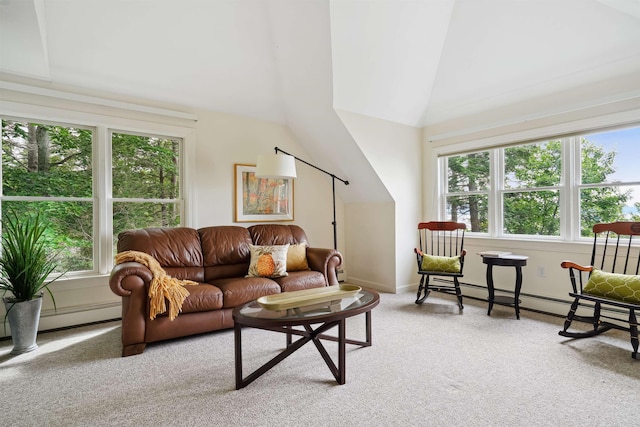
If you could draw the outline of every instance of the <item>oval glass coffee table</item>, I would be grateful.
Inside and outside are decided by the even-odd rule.
[[[313,342],[338,383],[343,385],[346,381],[346,343],[365,347],[372,346],[371,331],[371,310],[379,304],[379,294],[375,291],[362,289],[354,296],[308,307],[291,308],[284,310],[270,310],[263,308],[256,300],[233,309],[235,352],[235,369],[236,389],[240,389],[251,383],[308,342]],[[245,378],[243,377],[242,360],[242,327],[249,327],[279,332],[286,334],[286,348],[280,353]],[[366,341],[351,340],[346,337],[346,318],[365,313]],[[338,341],[338,365],[335,364],[320,340]],[[338,325],[338,336],[325,335],[325,332]],[[292,339],[293,335],[300,336],[294,343]]]

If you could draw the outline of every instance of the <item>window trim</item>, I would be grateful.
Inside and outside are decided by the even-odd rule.
[[[442,219],[446,217],[446,197],[455,193],[448,193],[447,174],[447,165],[441,158],[484,151],[489,151],[490,156],[489,173],[491,182],[497,188],[488,190],[489,197],[488,218],[490,226],[488,232],[468,232],[469,237],[487,238],[505,240],[553,241],[578,242],[590,241],[592,237],[581,237],[580,232],[580,189],[590,187],[639,185],[640,181],[616,183],[582,184],[580,173],[581,169],[580,146],[581,137],[592,133],[612,131],[634,127],[640,127],[640,109],[601,117],[519,132],[433,148],[433,152],[438,168],[435,196],[438,218]],[[548,189],[559,190],[560,220],[560,236],[510,235],[504,234],[502,212],[503,206],[502,199],[505,192],[512,193],[521,189],[511,189],[505,190],[502,166],[504,162],[504,148],[538,143],[555,139],[563,139],[569,141],[562,144],[561,180],[558,186],[532,189],[536,191]],[[526,134],[530,135],[528,139],[508,141],[509,137],[516,138]],[[564,129],[562,134],[555,133],[544,134],[559,129]],[[593,124],[599,122],[607,123],[598,127]],[[581,123],[584,128],[575,128]],[[532,191],[531,187],[522,191]]]
[[[107,173],[111,167],[111,154],[109,140],[110,131],[132,132],[136,134],[165,136],[182,139],[181,156],[181,190],[183,209],[182,225],[188,227],[193,225],[195,216],[193,183],[195,167],[196,133],[195,124],[188,126],[161,123],[157,120],[127,117],[132,115],[130,111],[123,110],[118,113],[124,117],[107,113],[102,114],[56,108],[40,105],[32,105],[10,101],[0,100],[0,116],[7,119],[88,128],[94,131],[92,166],[94,181],[93,185],[94,223],[96,234],[94,245],[94,259],[96,264],[92,270],[68,273],[59,281],[108,275],[113,267],[112,246],[113,248],[112,225],[108,214],[112,212],[113,201],[111,192],[107,190],[111,188],[111,173]],[[83,287],[80,281],[72,287]],[[1,200],[11,200],[8,195]],[[70,201],[74,198],[58,198]],[[85,198],[75,198],[77,200],[89,200]],[[44,198],[49,202],[54,198]],[[100,161],[101,155],[105,161]]]

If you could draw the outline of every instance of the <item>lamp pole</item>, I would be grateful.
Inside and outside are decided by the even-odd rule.
[[[336,176],[336,175],[316,166],[285,151],[275,147],[275,153],[278,154],[278,152],[291,156],[295,159],[307,165],[328,175],[332,178],[332,193],[333,215],[333,219],[332,224],[333,228],[334,248],[337,251],[337,231],[336,212],[336,208],[335,181],[336,179],[342,182],[346,185],[349,185],[349,182]]]

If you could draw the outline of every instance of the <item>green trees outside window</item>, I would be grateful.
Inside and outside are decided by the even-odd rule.
[[[12,210],[21,216],[34,218],[40,213],[41,222],[47,225],[46,238],[53,250],[59,251],[58,267],[59,271],[93,270],[93,180],[92,157],[93,130],[8,120],[2,120],[2,220]]]
[[[146,227],[172,227],[180,225],[182,206],[180,199],[180,141],[176,139],[134,135],[114,132],[111,137],[112,147],[112,164],[113,225],[114,245],[119,233],[125,230]]]
[[[131,228],[180,225],[182,206],[180,186],[181,156],[181,139],[111,132],[108,143],[112,154],[110,159],[104,158],[96,148],[96,132],[95,128],[2,119],[2,216],[11,209],[23,216],[35,217],[39,212],[41,221],[47,225],[46,235],[52,250],[59,252],[57,261],[60,271],[73,272],[95,270],[101,236],[108,232],[114,234],[114,246],[118,232]],[[96,176],[96,165],[102,163],[111,166],[102,169],[111,174],[111,179]]]
[[[488,233],[492,230],[497,234],[510,235],[561,236],[563,218],[561,196],[574,201],[580,213],[576,218],[564,217],[578,228],[580,236],[590,237],[593,224],[601,222],[640,220],[640,178],[632,161],[640,155],[640,129],[638,127],[579,136],[445,157],[441,160],[446,174],[446,188],[444,192],[445,211],[448,218],[467,223],[470,231]],[[490,217],[502,226],[491,228]],[[490,215],[491,205],[498,211]]]

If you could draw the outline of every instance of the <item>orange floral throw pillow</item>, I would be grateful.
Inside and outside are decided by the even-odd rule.
[[[260,246],[250,245],[250,250],[251,256],[249,269],[246,277],[264,277],[275,278],[289,275],[286,270],[287,264],[287,255],[289,244],[284,245]]]

